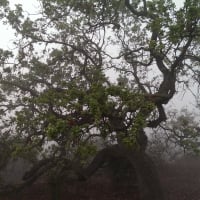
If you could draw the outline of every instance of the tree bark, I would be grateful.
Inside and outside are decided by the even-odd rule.
[[[149,156],[143,151],[139,151],[126,149],[118,145],[113,145],[115,146],[105,148],[98,153],[88,167],[81,172],[79,173],[86,179],[94,174],[105,162],[109,162],[109,160],[112,160],[121,157],[123,157],[129,161],[134,169],[136,173],[141,199],[142,200],[164,200],[164,198],[158,174],[155,166],[153,162]]]
[[[142,200],[164,200],[164,196],[162,190],[159,178],[158,173],[154,164],[150,157],[145,153],[143,152],[134,152],[134,155],[130,154],[127,155],[128,159],[132,164],[135,169],[138,181],[139,188],[141,199]]]

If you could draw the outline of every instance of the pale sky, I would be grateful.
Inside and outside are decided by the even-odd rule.
[[[8,49],[12,49],[12,43],[15,37],[14,38],[14,33],[11,28],[7,27],[9,26],[2,25],[2,23],[0,23],[0,39],[1,37],[0,44],[0,48]],[[183,107],[187,107],[191,108],[194,103],[194,102],[192,99],[192,95],[188,93],[179,93],[174,100],[170,103],[173,108],[175,108],[179,109]],[[38,0],[10,0],[10,4],[13,6],[15,4],[22,4],[24,9],[25,10],[32,14],[37,13]],[[182,5],[183,5],[184,0],[175,0],[176,6],[179,7]]]

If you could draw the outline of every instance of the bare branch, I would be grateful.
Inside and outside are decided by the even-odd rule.
[[[180,65],[185,58],[186,54],[187,51],[193,40],[193,37],[190,37],[187,42],[185,46],[183,47],[181,52],[180,54],[176,59],[172,65],[171,68],[172,71],[176,71],[176,69],[180,67]]]
[[[166,121],[167,117],[166,116],[165,111],[162,105],[160,104],[157,105],[157,106],[159,114],[159,116],[156,120],[150,121],[147,125],[147,126],[152,128],[156,128],[161,122]]]
[[[148,18],[155,19],[156,17],[154,14],[150,13],[147,12],[146,0],[143,0],[144,7],[143,11],[138,11],[131,6],[130,1],[131,0],[125,0],[125,5],[132,13],[138,17],[144,17]]]

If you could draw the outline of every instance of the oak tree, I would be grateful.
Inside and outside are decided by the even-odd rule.
[[[178,83],[183,83],[189,86],[191,81],[196,81],[199,75],[200,4],[199,0],[186,0],[181,8],[176,8],[173,0],[134,0],[79,0],[75,1],[55,0],[39,0],[39,6],[37,15],[31,15],[24,12],[21,5],[16,5],[15,9],[11,9],[7,0],[3,0],[0,4],[1,11],[0,16],[2,21],[8,24],[14,29],[16,36],[14,43],[16,48],[12,51],[0,49],[1,72],[0,86],[1,135],[6,134],[19,140],[13,147],[13,152],[17,154],[29,152],[31,149],[40,152],[49,147],[47,154],[40,153],[41,160],[24,176],[25,182],[31,182],[48,171],[53,171],[57,176],[61,176],[71,169],[80,178],[85,179],[89,177],[105,162],[111,158],[125,157],[135,169],[140,188],[141,200],[160,200],[164,199],[153,163],[145,151],[147,143],[145,128],[154,128],[167,119],[164,106],[174,97]],[[100,139],[102,144],[97,144]]]

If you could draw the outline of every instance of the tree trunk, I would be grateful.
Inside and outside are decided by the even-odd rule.
[[[127,156],[129,161],[130,161],[135,169],[139,185],[139,189],[141,198],[141,200],[164,200],[164,198],[160,182],[159,178],[158,173],[154,164],[150,157],[146,154],[142,152],[142,153],[135,152],[134,155],[129,155]]]
[[[113,145],[115,146],[105,148],[98,153],[89,166],[80,173],[85,179],[89,177],[95,173],[105,162],[109,162],[109,160],[112,160],[121,157],[123,157],[129,161],[133,167],[136,173],[138,181],[141,199],[142,200],[164,200],[164,198],[161,187],[157,171],[155,166],[153,162],[147,154],[142,151],[141,152],[125,149],[118,145]]]
[[[60,177],[50,177],[49,183],[51,195],[51,199],[54,200],[60,200],[61,198],[62,181],[61,179],[63,178]]]

